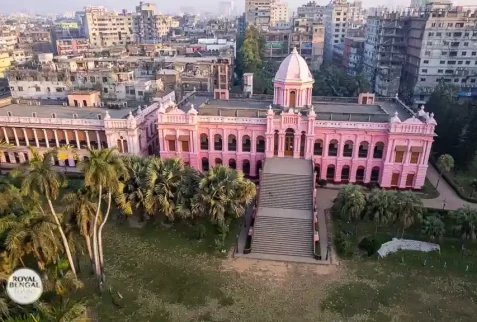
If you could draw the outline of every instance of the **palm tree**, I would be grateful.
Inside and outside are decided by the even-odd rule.
[[[60,322],[87,321],[90,321],[87,317],[87,309],[83,301],[77,301],[69,299],[63,299],[50,304],[41,303],[40,308],[40,316],[45,318],[45,321]],[[37,320],[38,322],[43,320]]]
[[[412,225],[416,219],[420,218],[422,211],[422,207],[423,207],[421,199],[417,195],[410,191],[403,192],[398,192],[394,204],[394,210],[396,214],[396,219],[401,223],[402,229],[402,233],[401,238],[403,238],[404,233],[405,229]]]
[[[116,150],[114,149],[104,149],[100,150],[88,149],[90,154],[89,158],[81,162],[79,166],[85,174],[85,185],[95,190],[98,194],[98,199],[96,211],[93,224],[93,254],[95,265],[95,270],[99,283],[100,290],[102,290],[102,280],[104,280],[104,276],[102,273],[103,258],[102,243],[102,231],[107,221],[110,212],[113,194],[122,193],[124,186],[120,182],[120,178],[127,179],[128,173],[121,158],[116,154]],[[102,221],[100,221],[101,201],[105,190],[107,193],[107,209]],[[131,210],[123,204],[122,205],[126,211]]]
[[[64,167],[64,172],[66,175],[67,171],[67,167],[66,160],[67,160],[71,157],[73,157],[74,161],[78,159],[77,150],[74,146],[68,144],[66,145],[65,145],[55,149],[57,158],[62,161],[63,161]]]
[[[1,194],[0,203],[0,215],[15,212],[17,209],[22,208],[22,199],[20,189],[17,188],[9,176],[0,176],[0,196]]]
[[[366,204],[366,197],[361,187],[356,185],[347,185],[340,189],[337,197],[334,202],[332,208],[332,212],[336,215],[343,219],[347,217],[348,222],[355,221],[356,235],[357,233],[357,223],[361,216],[365,208]]]
[[[375,222],[375,236],[377,233],[378,227],[383,224],[385,224],[393,220],[394,214],[392,210],[396,195],[394,191],[389,191],[381,189],[373,189],[368,199],[367,212],[369,218]]]
[[[255,185],[250,181],[245,179],[242,172],[238,171],[226,166],[220,165],[216,165],[210,169],[201,179],[199,183],[198,191],[193,201],[193,212],[197,214],[207,214],[212,222],[219,224],[223,224],[228,217],[236,218],[243,215],[246,206],[252,201],[256,194]]]
[[[186,165],[177,192],[177,204],[176,213],[179,218],[184,219],[189,219],[193,220],[197,217],[201,215],[192,211],[193,207],[193,197],[197,194],[200,178],[199,172],[195,169]]]
[[[177,200],[177,192],[179,188],[184,171],[184,165],[181,159],[170,159],[162,160],[157,158],[153,158],[147,167],[145,181],[145,195],[144,202],[145,208],[148,214],[151,215],[158,213],[173,221],[176,212]]]
[[[62,240],[63,246],[67,256],[71,268],[76,278],[76,271],[67,240],[62,227],[59,217],[54,208],[53,201],[58,198],[60,189],[66,182],[64,176],[53,169],[54,151],[49,151],[42,155],[35,149],[30,147],[31,155],[29,161],[22,165],[22,169],[26,173],[22,181],[21,188],[21,192],[23,196],[29,196],[35,200],[39,200],[40,196],[45,198],[47,201],[52,215],[55,221]]]
[[[437,188],[441,178],[442,174],[444,171],[449,172],[454,166],[454,160],[452,156],[448,154],[444,154],[440,156],[437,161],[437,164],[440,170],[438,180],[436,184],[436,188]]]
[[[454,212],[455,220],[454,231],[461,239],[466,240],[473,240],[473,241],[477,239],[477,209],[467,206],[458,209]]]
[[[140,222],[144,220],[146,210],[145,207],[145,185],[146,171],[148,167],[149,163],[152,159],[147,157],[140,157],[132,155],[128,155],[126,156],[122,156],[123,161],[128,172],[128,178],[130,179],[124,181],[126,197],[127,201],[131,203],[139,213]]]
[[[94,267],[94,260],[91,239],[93,235],[93,224],[96,212],[97,212],[97,204],[91,200],[93,193],[90,188],[85,187],[73,192],[69,193],[64,196],[63,200],[65,204],[65,213],[71,216],[72,220],[76,222],[76,226],[79,228],[80,234],[85,238],[86,246],[92,267]],[[101,211],[99,214],[99,220],[101,223]]]
[[[429,238],[430,242],[432,240],[439,240],[444,234],[445,230],[445,226],[442,220],[436,215],[430,215],[432,216],[427,216],[423,221],[421,225],[421,233]]]
[[[0,140],[0,175],[2,175],[2,157],[4,153],[8,151],[14,147],[14,145],[6,142],[8,141],[1,139]]]
[[[0,218],[0,235],[5,233],[5,247],[10,257],[12,267],[16,267],[19,261],[24,267],[23,259],[26,255],[31,254],[36,258],[39,267],[43,269],[47,263],[51,262],[56,257],[61,246],[58,242],[57,238],[54,233],[56,230],[56,225],[49,217],[33,209],[25,210],[22,214],[18,215],[13,214]]]

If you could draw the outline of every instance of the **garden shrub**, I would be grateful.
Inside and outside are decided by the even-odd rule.
[[[343,256],[352,256],[354,253],[354,245],[351,236],[345,234],[344,232],[340,231],[335,236],[335,244],[338,254],[342,255]]]

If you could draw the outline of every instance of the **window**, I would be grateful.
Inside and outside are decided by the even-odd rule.
[[[176,147],[175,140],[168,140],[168,143],[169,151],[176,151]]]
[[[407,173],[406,180],[406,185],[407,187],[411,187],[413,186],[414,178],[415,175],[412,173],[408,174]]]
[[[432,23],[431,27],[436,27],[436,23]]]
[[[428,64],[429,62],[429,60],[424,60],[423,62],[424,64]]]
[[[453,82],[458,83],[459,81],[459,79],[457,78],[453,80],[455,81]]]
[[[56,92],[63,92],[63,88],[62,87],[58,87],[54,90],[56,90]]]
[[[91,76],[90,78],[90,82],[94,83],[96,81],[95,77]]]
[[[52,118],[56,118],[56,113],[52,113],[51,116]]]
[[[40,92],[41,90],[42,89],[38,86],[35,86],[35,88],[36,92]]]
[[[106,77],[102,77],[103,84],[104,82],[105,84],[108,80],[108,78]]]
[[[440,61],[440,64],[445,64],[447,62],[443,61]]]
[[[395,158],[394,162],[397,163],[401,163],[403,162],[404,152],[405,151],[396,151],[395,154]]]
[[[430,37],[434,36],[434,33],[433,32],[429,32],[428,35]]]
[[[440,69],[439,68],[438,73],[443,73],[443,71],[444,70]]]
[[[143,96],[144,94],[144,92],[142,91],[138,91],[138,96]]]
[[[466,65],[470,65],[470,61],[466,61],[465,63]]]
[[[181,150],[184,152],[189,152],[189,141],[181,141]]]
[[[103,88],[103,92],[106,93],[108,93],[108,88]]]
[[[449,54],[450,57],[456,57],[457,55],[457,51],[451,51]]]
[[[18,89],[18,91],[23,91],[23,87],[19,86]]]
[[[451,65],[455,65],[456,63],[456,61],[448,61],[447,64]]]
[[[461,53],[462,56],[466,56],[466,53],[468,52],[464,51]]]
[[[428,41],[427,44],[428,46],[432,46],[433,44],[433,42],[432,41]]]
[[[463,63],[463,61],[458,61],[458,65],[462,65]]]
[[[422,82],[426,81],[426,78],[420,78],[420,82],[421,80]]]
[[[436,35],[437,37],[441,37],[442,33],[441,32],[437,32]]]
[[[468,42],[464,42],[464,46],[466,47],[470,44]]]
[[[476,56],[477,54],[477,52],[473,52],[472,51],[471,56]]]
[[[421,73],[422,72],[423,73],[427,73],[427,69],[422,69]]]
[[[476,81],[476,79],[471,79],[470,81],[471,83],[475,83]]]
[[[73,114],[73,119],[77,119],[78,118],[78,114]]]
[[[447,26],[449,27],[453,27],[453,23],[448,23]]]
[[[461,37],[462,36],[462,32],[454,32],[454,37]]]
[[[32,112],[32,117],[35,118],[37,117],[37,113],[36,112]]]
[[[430,56],[431,52],[429,51],[425,51],[425,55],[428,56]]]
[[[47,87],[47,92],[51,92],[51,88],[49,87]]]

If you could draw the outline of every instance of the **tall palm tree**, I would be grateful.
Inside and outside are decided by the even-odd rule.
[[[449,172],[454,166],[454,160],[452,156],[448,154],[444,154],[438,157],[437,164],[438,165],[440,170],[438,180],[436,184],[436,188],[438,187],[441,177],[444,171],[447,172]]]
[[[421,199],[414,193],[410,191],[406,191],[404,192],[398,192],[394,204],[394,210],[396,214],[396,218],[401,224],[402,231],[401,238],[403,238],[405,229],[412,225],[415,221],[415,220],[420,218],[422,214],[422,207],[423,207]]]
[[[368,199],[367,209],[367,213],[370,219],[375,222],[375,236],[377,233],[378,227],[383,224],[386,224],[394,219],[394,212],[392,211],[396,196],[394,191],[389,191],[381,189],[373,189]]]
[[[2,175],[2,157],[4,153],[8,151],[14,147],[14,145],[6,142],[8,141],[1,139],[0,140],[0,175]]]
[[[235,218],[243,215],[246,206],[252,201],[256,194],[255,185],[250,181],[245,179],[242,172],[239,172],[229,167],[221,165],[215,165],[200,179],[198,191],[193,201],[193,212],[201,214],[207,214],[212,222],[219,224],[223,224],[227,218]]]
[[[77,149],[73,146],[69,144],[65,145],[55,149],[56,153],[56,157],[60,160],[63,161],[64,168],[64,172],[66,175],[67,171],[67,167],[66,160],[67,160],[71,157],[75,160],[79,159],[78,158]]]
[[[97,212],[97,204],[92,199],[93,193],[90,188],[84,187],[74,192],[69,193],[64,196],[63,200],[65,204],[65,214],[68,214],[76,224],[85,240],[86,246],[92,267],[94,267],[94,260],[91,239],[93,235],[93,224],[96,212]],[[99,220],[101,223],[101,211],[99,214]]]
[[[173,220],[176,213],[177,199],[177,194],[184,171],[184,165],[181,159],[168,159],[162,160],[158,158],[153,158],[149,164],[146,171],[145,184],[145,195],[144,202],[146,211],[149,215],[160,214],[171,220]]]
[[[16,267],[19,261],[24,267],[23,259],[26,255],[31,254],[36,258],[39,268],[43,269],[47,263],[51,262],[56,257],[61,246],[54,233],[56,230],[56,226],[49,216],[44,215],[33,209],[25,211],[19,215],[13,214],[0,218],[0,235],[5,233],[5,248],[9,254],[12,266]]]
[[[102,250],[101,233],[107,221],[111,207],[113,193],[114,194],[118,193],[120,189],[122,194],[123,185],[120,184],[120,178],[127,178],[128,174],[126,169],[122,160],[117,154],[115,149],[105,149],[99,150],[89,149],[89,158],[81,162],[79,166],[85,174],[85,185],[95,190],[98,195],[97,207],[93,223],[93,254],[95,265],[95,270],[99,283],[100,290],[102,290],[102,280],[104,280],[101,264]],[[100,221],[101,203],[105,191],[107,199],[107,208],[102,221]]]
[[[70,249],[60,221],[59,217],[54,208],[53,201],[57,199],[59,195],[60,189],[65,183],[65,179],[63,175],[55,171],[52,167],[54,156],[54,152],[50,151],[42,155],[35,149],[30,147],[31,155],[29,161],[22,166],[25,173],[21,186],[21,192],[23,196],[31,196],[34,200],[39,200],[40,196],[46,199],[50,209],[51,214],[54,219],[61,237],[64,249],[68,259],[71,269],[76,278],[76,271]]]
[[[147,157],[142,157],[131,155],[122,156],[123,161],[128,172],[128,178],[130,179],[124,181],[125,187],[124,189],[125,191],[127,201],[131,203],[139,213],[140,221],[144,220],[146,210],[145,207],[145,185],[146,171],[148,167],[149,163],[152,159]]]
[[[332,208],[332,212],[337,215],[344,220],[347,216],[348,223],[354,221],[356,224],[356,235],[357,233],[357,223],[361,216],[365,208],[366,204],[366,197],[361,187],[356,185],[347,185],[340,189],[337,197],[334,202]]]
[[[193,197],[197,194],[200,178],[199,172],[195,169],[186,165],[184,169],[183,175],[177,191],[177,202],[176,213],[179,218],[187,220],[189,219],[193,220],[201,215],[192,211],[193,209]]]
[[[473,240],[473,241],[477,239],[477,209],[467,206],[458,209],[454,212],[455,220],[454,231],[461,239],[468,240]]]

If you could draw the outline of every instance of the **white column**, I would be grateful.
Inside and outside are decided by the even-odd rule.
[[[49,141],[47,134],[47,133],[46,129],[42,129],[46,143],[47,148],[50,148]]]
[[[20,146],[18,137],[16,132],[16,128],[14,127],[12,127],[16,143],[16,146]]]
[[[9,139],[7,134],[6,129],[7,128],[3,127],[2,128],[4,134],[5,140],[7,144],[10,144]]]
[[[87,146],[90,150],[91,148],[89,135],[87,130],[84,131],[85,133],[87,144]]]
[[[24,132],[24,136],[26,143],[26,145],[29,146],[29,140],[27,135],[26,130],[25,128],[22,128],[23,134]]]
[[[56,147],[60,147],[60,146],[57,133],[56,129],[53,130],[56,144]]]
[[[67,146],[69,144],[69,140],[67,130],[63,130],[64,132],[66,142]]]
[[[97,143],[98,150],[101,150],[101,143],[99,133],[98,131],[95,131],[96,135]]]
[[[80,149],[80,142],[78,136],[77,130],[74,130],[75,138],[77,144],[77,148]]]
[[[34,135],[36,146],[37,148],[41,147],[39,145],[38,137],[37,136],[36,129],[33,128],[32,130]]]

